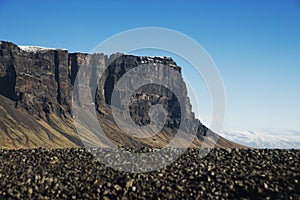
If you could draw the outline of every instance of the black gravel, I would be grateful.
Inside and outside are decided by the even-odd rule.
[[[177,161],[159,171],[138,174],[121,172],[105,166],[99,162],[89,153],[83,149],[58,149],[52,150],[38,149],[30,150],[0,150],[0,199],[137,199],[255,199],[296,199],[300,199],[300,150],[265,150],[235,149],[231,150],[219,149],[212,150],[204,159],[199,159],[197,149],[190,149]]]

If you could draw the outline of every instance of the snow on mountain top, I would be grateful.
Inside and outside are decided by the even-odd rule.
[[[45,51],[50,50],[67,50],[65,49],[50,48],[39,46],[20,46],[18,47],[24,51],[31,52]]]
[[[255,148],[268,148],[291,149],[300,149],[300,131],[290,130],[286,130],[266,129],[260,129],[262,130],[246,131],[225,131],[219,135],[225,138],[237,143],[247,146]]]

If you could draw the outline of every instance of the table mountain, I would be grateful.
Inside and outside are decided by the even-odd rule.
[[[26,148],[43,147],[50,148],[82,146],[82,139],[87,144],[94,144],[93,133],[88,131],[83,138],[79,138],[72,116],[72,90],[77,82],[75,82],[79,67],[89,65],[96,66],[105,63],[110,63],[108,67],[104,72],[95,89],[95,108],[97,112],[98,121],[108,137],[116,144],[120,146],[131,146],[135,147],[144,146],[160,148],[167,144],[174,136],[180,125],[186,123],[181,121],[181,114],[186,119],[193,122],[196,133],[190,133],[198,135],[191,146],[199,147],[209,131],[214,134],[197,119],[192,111],[192,107],[188,98],[186,86],[181,75],[181,69],[170,57],[147,57],[119,54],[114,54],[109,56],[102,54],[70,53],[64,49],[53,49],[38,47],[20,47],[10,42],[0,41],[0,138],[0,148]],[[167,74],[167,72],[159,72],[162,65],[168,66],[181,76],[173,84],[180,96],[176,96],[170,89],[161,85],[149,84],[140,88],[131,96],[130,113],[131,119],[139,126],[147,126],[150,122],[149,110],[153,104],[161,104],[168,113],[165,123],[159,134],[145,139],[138,138],[123,132],[116,124],[112,115],[111,98],[116,83],[129,71],[142,64],[148,64],[156,67],[149,67],[148,71],[158,70],[158,74]],[[216,147],[241,147],[220,137]],[[90,85],[98,72],[91,70],[91,74],[86,74],[86,83]],[[75,93],[74,99],[79,98],[83,94]],[[117,93],[121,98],[125,91],[118,91]],[[135,84],[133,76],[128,85]],[[181,143],[188,142],[182,137]],[[167,75],[160,79],[169,79]],[[98,143],[94,145],[106,146]]]

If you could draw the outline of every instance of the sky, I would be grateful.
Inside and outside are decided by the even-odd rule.
[[[300,1],[294,0],[283,0],[235,1],[231,0],[225,1],[210,0],[204,1],[185,1],[181,0],[165,1],[131,0],[123,1],[119,0],[103,1],[55,1],[32,1],[0,0],[0,40],[10,41],[19,45],[34,45],[67,49],[71,52],[90,52],[95,46],[109,37],[120,32],[135,28],[146,27],[162,27],[178,31],[194,39],[206,50],[214,61],[219,70],[223,80],[226,92],[226,116],[223,130],[283,129],[300,130],[300,6]],[[210,97],[203,81],[193,78],[193,72],[184,69],[185,61],[175,59],[182,67],[184,76],[193,87],[200,111],[197,115],[204,123],[209,123],[211,112]]]

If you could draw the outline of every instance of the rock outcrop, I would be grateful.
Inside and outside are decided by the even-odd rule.
[[[178,129],[181,123],[181,115],[191,120],[198,126],[196,128],[198,139],[193,145],[199,146],[208,129],[195,118],[187,93],[186,87],[181,74],[181,69],[171,58],[163,57],[142,57],[130,55],[123,55],[117,54],[109,56],[101,54],[70,53],[66,50],[60,49],[45,49],[41,48],[34,51],[27,49],[23,50],[13,43],[1,41],[0,44],[0,94],[10,100],[1,100],[8,106],[13,103],[14,108],[10,108],[8,112],[22,112],[22,116],[28,116],[29,119],[37,120],[41,128],[27,126],[26,123],[23,128],[14,129],[15,123],[22,123],[22,119],[17,120],[9,126],[9,122],[0,124],[0,133],[4,139],[6,134],[10,135],[8,147],[17,148],[41,146],[40,142],[36,143],[33,141],[25,143],[22,139],[15,142],[13,134],[26,134],[27,129],[35,130],[34,133],[38,138],[39,130],[43,129],[50,136],[48,138],[51,142],[45,147],[55,147],[64,145],[57,145],[57,141],[50,138],[65,138],[70,142],[65,145],[71,145],[80,146],[82,145],[72,124],[72,90],[74,86],[77,74],[80,66],[93,65],[91,66],[104,65],[107,63],[111,63],[98,83],[95,93],[95,107],[99,115],[99,121],[105,128],[109,132],[113,132],[112,134],[116,144],[123,145],[139,145],[162,146],[173,136],[172,130]],[[181,79],[173,83],[175,90],[180,91],[181,96],[176,96],[172,91],[162,85],[150,84],[138,89],[131,97],[130,112],[130,116],[135,123],[140,126],[145,126],[150,123],[149,108],[157,103],[161,104],[168,113],[166,122],[162,131],[163,137],[144,141],[124,135],[116,126],[111,115],[111,96],[115,85],[125,73],[139,65],[148,63],[156,66],[156,68],[149,68],[149,70],[159,70],[161,65],[166,65],[173,69],[180,75]],[[86,74],[88,80],[91,84],[97,73],[96,69],[89,74]],[[229,146],[235,144],[223,140],[224,146]],[[119,91],[118,95],[122,96],[124,91]],[[128,84],[134,84],[134,76],[131,83]],[[14,102],[9,104],[7,101]],[[185,110],[184,114],[181,110]]]

